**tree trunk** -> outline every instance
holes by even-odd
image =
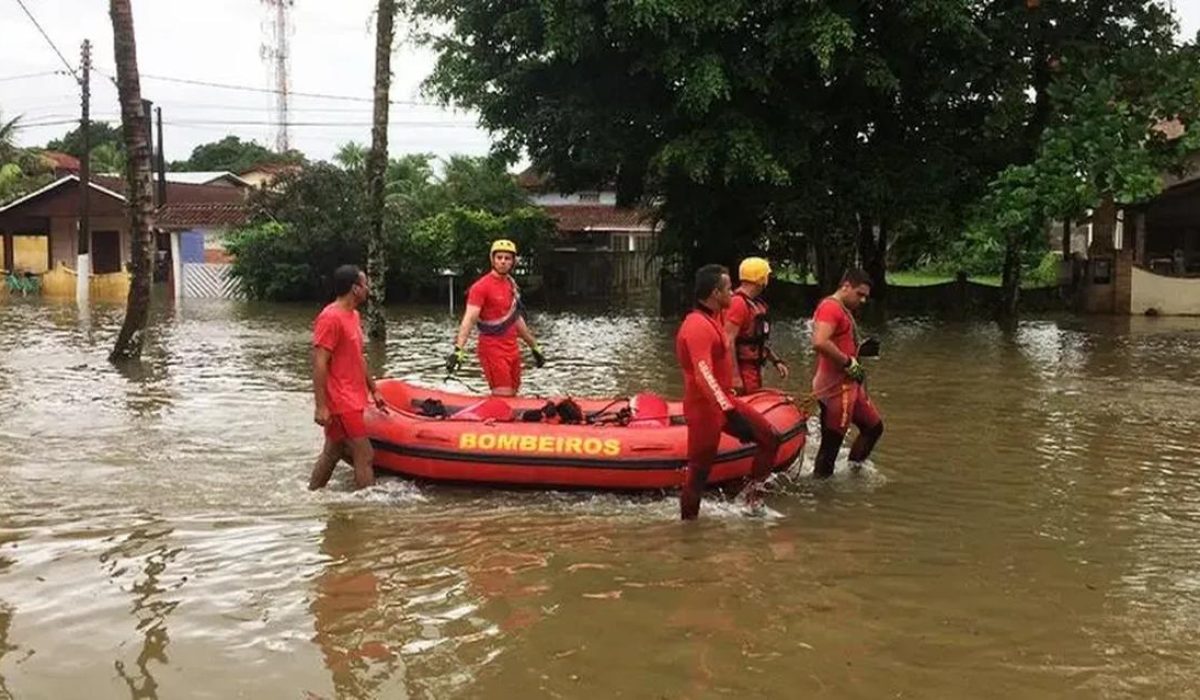
[[[126,175],[132,258],[131,283],[124,321],[113,350],[109,356],[111,361],[132,360],[140,357],[149,312],[153,249],[151,231],[153,215],[148,121],[144,111],[141,95],[132,12],[130,0],[110,0],[110,14],[113,26],[116,75],[122,118],[122,131],[127,153]]]
[[[872,286],[871,295],[874,300],[881,302],[886,298],[887,285],[886,278],[886,264],[887,230],[886,223],[881,220],[877,223],[868,217],[860,218],[858,243],[859,257],[862,267],[872,279]]]
[[[1016,319],[1018,306],[1021,275],[1021,259],[1023,234],[1014,232],[1009,234],[1006,241],[1005,254],[1002,273],[1001,294],[997,310],[997,317],[1001,320],[1009,321]]]
[[[372,144],[367,163],[367,174],[369,185],[369,210],[370,233],[368,244],[367,276],[370,290],[367,307],[368,335],[372,340],[384,340],[386,336],[386,320],[383,307],[386,296],[386,249],[384,231],[384,204],[385,174],[388,157],[387,134],[391,75],[390,63],[394,33],[395,0],[379,0],[377,15],[377,35],[375,65],[374,111],[372,134]]]

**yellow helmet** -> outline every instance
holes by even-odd
[[[496,239],[491,246],[489,256],[497,252],[507,252],[516,256],[517,252],[517,247],[513,241],[506,239]]]
[[[762,285],[766,285],[771,271],[770,265],[766,259],[759,257],[750,257],[743,260],[740,264],[738,272],[739,281]]]

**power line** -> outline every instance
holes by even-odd
[[[47,71],[9,76],[0,77],[0,82],[6,82],[53,75],[65,75],[66,73],[60,70],[55,70],[51,71]]]
[[[140,77],[146,79],[231,90],[270,94],[280,94],[279,90],[275,89],[174,77],[148,74],[142,73]],[[300,92],[289,90],[288,95],[292,96],[345,101],[372,103],[374,98],[366,97],[318,93]],[[425,101],[411,100],[389,100],[389,104],[442,107],[439,103]]]
[[[164,125],[177,126],[278,126],[276,121],[252,121],[200,120],[164,120]],[[477,124],[460,122],[412,121],[389,121],[388,126],[393,127],[461,128],[477,128]],[[285,125],[299,127],[352,127],[356,128],[373,126],[373,122],[304,122],[290,121]]]
[[[16,0],[23,10],[63,63],[72,76],[74,76],[77,82],[81,80],[75,70],[43,29],[36,19],[24,4],[23,0]]]

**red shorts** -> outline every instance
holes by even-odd
[[[869,428],[879,424],[882,419],[864,387],[859,383],[851,381],[843,381],[833,395],[820,400],[822,423],[824,429],[844,434],[852,423],[861,428]]]
[[[324,427],[326,439],[332,442],[337,442],[365,438],[367,434],[362,410],[340,413],[331,415],[329,420]]]
[[[519,353],[495,352],[481,350],[478,354],[479,360],[489,387],[494,391],[500,389],[510,389],[515,393],[519,388],[521,379],[522,363]]]
[[[762,373],[762,366],[756,361],[750,362],[739,362],[737,368],[744,387],[744,392],[748,394],[759,390],[763,388]]]

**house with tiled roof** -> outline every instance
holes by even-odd
[[[124,180],[111,176],[97,175],[89,182],[89,232],[86,249],[81,251],[80,232],[81,181],[73,172],[13,201],[0,204],[0,271],[41,278],[44,295],[73,296],[81,252],[86,252],[92,286],[105,290],[105,294],[121,297],[128,285],[128,268],[131,258],[131,242]],[[183,253],[192,253],[198,263],[228,264],[228,260],[204,251],[219,248],[224,231],[245,221],[244,203],[250,188],[227,182],[216,184],[194,184],[167,180],[164,188],[166,200],[157,207],[155,219],[155,281],[172,283],[175,293],[181,297],[186,279],[180,267]]]
[[[515,181],[526,193],[532,203],[543,209],[556,223],[556,235],[549,264],[545,265],[547,287],[567,296],[596,298],[615,293],[637,293],[658,288],[658,270],[653,261],[659,227],[650,209],[618,206],[615,188],[610,184],[601,183],[596,188],[567,192],[558,191],[551,178],[530,167],[516,176]]]

